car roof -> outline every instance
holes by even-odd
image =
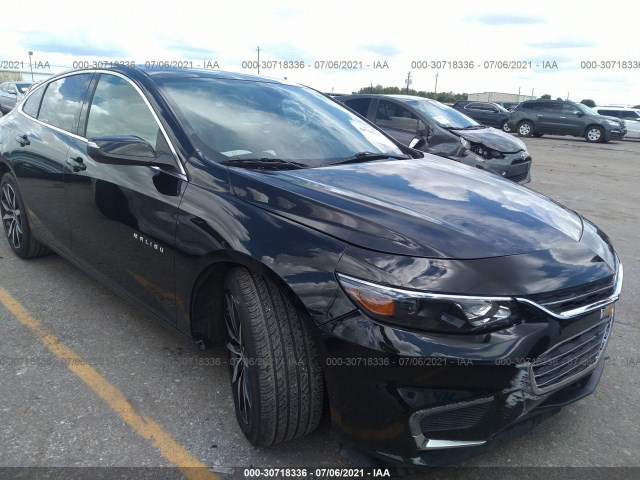
[[[130,66],[119,65],[103,68],[88,68],[68,70],[55,75],[55,77],[78,72],[115,72],[130,76],[138,74],[142,74],[152,79],[187,78],[208,78],[238,80],[272,83],[277,83],[285,85],[298,85],[291,82],[271,77],[241,73],[224,71],[215,69],[190,69],[168,68],[164,67],[160,68],[152,68],[141,65]]]
[[[345,95],[337,98],[339,99],[344,98],[344,99],[365,98],[392,98],[401,101],[411,99],[409,100],[413,100],[442,103],[436,100],[418,96],[411,95],[391,94],[353,94],[351,95]]]

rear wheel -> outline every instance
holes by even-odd
[[[501,127],[504,132],[510,133],[511,131],[510,127],[508,125],[508,121],[505,120],[502,124]]]
[[[588,142],[592,143],[596,143],[604,141],[604,133],[601,127],[595,126],[591,126],[586,130],[585,134],[585,138]]]
[[[527,137],[533,135],[534,128],[532,123],[529,121],[523,121],[518,125],[517,132],[519,136],[523,136]]]
[[[25,208],[15,179],[11,173],[5,173],[0,180],[0,216],[7,239],[12,250],[20,258],[27,259],[52,253],[49,249],[41,243],[32,235]]]
[[[224,303],[230,378],[237,420],[247,439],[254,445],[269,446],[299,437],[311,432],[317,427],[322,414],[323,392],[323,376],[316,348],[299,312],[282,291],[272,282],[239,266],[228,273],[224,289]]]

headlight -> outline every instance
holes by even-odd
[[[460,142],[464,148],[469,149],[471,145],[470,142],[462,137],[458,137],[460,138]]]
[[[512,297],[492,297],[453,295],[405,290],[379,285],[340,274],[337,274],[339,282],[353,302],[368,315],[383,322],[389,323],[408,328],[435,332],[458,333],[476,333],[503,327],[516,323],[521,319],[517,303]]]
[[[606,120],[607,123],[612,126],[619,127],[620,127],[620,123],[612,120]]]

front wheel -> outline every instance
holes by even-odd
[[[247,439],[254,445],[269,446],[302,436],[316,429],[322,414],[323,392],[323,376],[316,348],[300,313],[280,288],[267,279],[242,267],[238,267],[230,271],[225,282],[224,293],[224,316],[227,335],[227,346],[229,365],[229,373],[237,420]]]
[[[534,130],[533,125],[531,122],[527,121],[523,121],[518,125],[517,132],[519,136],[523,136],[527,137],[532,135]]]
[[[601,127],[593,126],[588,128],[585,134],[585,139],[591,143],[595,143],[602,142],[604,138],[604,133]]]
[[[47,247],[42,244],[32,235],[25,208],[14,176],[10,173],[5,173],[0,180],[0,215],[6,236],[10,246],[14,253],[20,258],[27,259],[52,253]]]

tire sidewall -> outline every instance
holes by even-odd
[[[250,364],[248,369],[252,394],[251,400],[252,404],[251,410],[248,415],[249,424],[245,423],[241,415],[235,385],[231,383],[232,373],[232,366],[230,360],[230,356],[227,356],[229,376],[237,422],[240,427],[246,436],[252,443],[258,441],[260,423],[259,419],[261,402],[259,376],[257,370],[263,360],[258,357],[254,334],[254,327],[250,321],[250,316],[246,306],[247,302],[236,275],[231,274],[226,277],[224,288],[224,293],[230,293],[232,298],[235,303],[236,309],[243,332],[243,340],[245,353],[250,360]],[[225,327],[225,346],[228,340],[228,335]]]
[[[3,177],[0,180],[0,196],[5,184],[9,184],[12,188],[16,196],[16,200],[20,209],[21,224],[22,232],[22,242],[20,248],[15,248],[13,244],[8,237],[3,223],[2,231],[12,251],[20,258],[25,258],[29,251],[29,244],[31,240],[31,233],[26,209],[19,189],[15,178],[12,173],[8,172],[1,176]]]

